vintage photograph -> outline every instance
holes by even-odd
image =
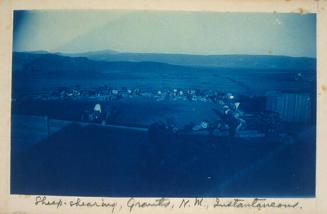
[[[219,197],[314,198],[316,194],[316,102],[317,98],[316,45],[316,13],[281,13],[174,11],[136,10],[13,10],[12,62],[10,193],[21,195],[97,196],[106,197]]]

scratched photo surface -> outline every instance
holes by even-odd
[[[15,10],[13,21],[11,131],[11,194],[130,197],[315,197],[316,121],[316,14],[274,13],[243,13],[104,10]]]

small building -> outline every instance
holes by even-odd
[[[309,122],[312,118],[312,100],[309,94],[305,93],[282,93],[274,92],[276,93],[271,93],[267,95],[266,106],[266,110],[275,112],[279,113],[280,119],[286,122],[297,122],[304,123]]]

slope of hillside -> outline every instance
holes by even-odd
[[[85,57],[70,57],[56,54],[44,53],[31,53],[13,52],[13,87],[14,91],[34,91],[47,90],[59,87],[70,87],[75,85],[79,85],[83,87],[97,87],[105,85],[117,87],[165,88],[169,87],[209,89],[232,92],[250,94],[262,94],[270,90],[306,90],[314,87],[315,74],[314,70],[306,70],[274,68],[269,67],[264,69],[252,68],[239,68],[235,64],[235,68],[221,67],[189,66],[176,65],[152,61],[142,61],[138,62],[124,61],[102,61],[92,60]],[[305,82],[293,81],[298,72],[302,72]],[[285,64],[292,64],[285,57]]]

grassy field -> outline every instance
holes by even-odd
[[[295,81],[296,71],[290,70],[263,70],[221,69],[199,69],[198,71],[193,69],[189,71],[175,71],[147,72],[139,71],[136,73],[132,71],[127,71],[122,73],[110,71],[109,73],[104,72],[99,76],[89,76],[87,79],[83,78],[74,78],[51,76],[52,77],[33,75],[19,78],[15,80],[13,89],[16,94],[36,93],[42,91],[46,91],[53,90],[59,87],[72,87],[79,85],[83,88],[94,88],[106,85],[113,87],[146,88],[186,88],[211,89],[226,93],[229,92],[247,95],[263,95],[269,91],[309,91],[315,90],[314,73],[310,72],[303,72],[304,81]]]
[[[137,97],[135,98],[127,98],[105,102],[100,100],[94,99],[63,101],[58,100],[52,101],[28,101],[18,102],[13,104],[13,112],[17,114],[47,116],[54,119],[72,120],[73,121],[80,120],[84,110],[87,109],[92,109],[97,102],[102,103],[104,109],[108,108],[109,109],[114,108],[119,110],[112,121],[115,124],[131,124],[137,126],[148,126],[154,122],[165,121],[168,119],[175,121],[178,127],[182,127],[191,122],[197,123],[206,119],[213,122],[217,117],[212,109],[216,106],[211,102],[200,102],[178,101],[157,101],[151,98]]]

